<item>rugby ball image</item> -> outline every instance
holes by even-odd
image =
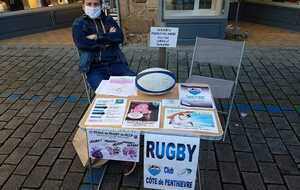
[[[168,92],[174,87],[176,83],[176,79],[174,73],[165,69],[159,68],[150,68],[141,72],[136,76],[135,83],[138,90],[143,93],[151,95],[160,95],[164,94]]]

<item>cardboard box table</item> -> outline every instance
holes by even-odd
[[[164,110],[165,109],[162,105],[161,110],[160,123],[160,127],[156,129],[134,128],[134,130],[140,130],[142,134],[146,132],[153,133],[165,134],[169,135],[188,136],[200,137],[200,139],[214,140],[218,140],[222,138],[223,132],[218,115],[217,110],[211,109],[215,113],[216,122],[218,130],[215,132],[204,132],[188,130],[183,130],[165,129],[163,128]],[[73,140],[73,144],[76,151],[83,165],[83,166],[87,166],[89,160],[88,155],[88,150],[86,134],[86,127],[93,128],[113,128],[115,129],[122,128],[122,126],[97,126],[93,125],[89,126],[85,124],[94,103],[95,103],[95,99],[92,103],[88,108],[81,120],[79,124],[79,128],[76,133]],[[164,99],[178,99],[178,83],[169,93],[162,95],[156,96],[150,95],[146,95],[139,92],[137,96],[132,96],[127,98],[127,109],[131,100],[137,101],[141,100],[142,101],[160,101]],[[117,98],[119,97],[113,96],[96,95],[96,98]],[[202,84],[194,84],[200,86],[206,86],[208,85]],[[125,128],[128,129],[130,128]]]

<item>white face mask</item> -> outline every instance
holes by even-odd
[[[87,15],[92,19],[94,19],[100,16],[101,12],[101,6],[93,7],[89,6],[85,6],[84,9],[85,14]]]

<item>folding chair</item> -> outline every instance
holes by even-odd
[[[83,80],[85,88],[86,94],[86,95],[88,99],[89,104],[91,104],[94,91],[92,89],[89,84],[87,80],[87,76],[86,73],[81,73]],[[80,50],[78,50],[75,46],[78,56],[79,60],[80,58]]]
[[[223,99],[225,98],[230,99],[229,109],[227,113],[227,117],[225,122],[225,126],[223,138],[223,141],[225,141],[227,130],[230,122],[230,118],[233,107],[234,100],[236,93],[239,75],[244,51],[245,43],[244,41],[231,41],[227,40],[213,39],[201,38],[197,37],[196,40],[191,64],[189,73],[189,77],[186,82],[191,83],[205,83],[209,85],[211,89],[213,97]],[[193,67],[196,65],[218,65],[223,67],[230,66],[236,68],[235,76],[235,80],[228,80],[217,78],[202,76],[193,74]]]

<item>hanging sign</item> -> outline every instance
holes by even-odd
[[[193,190],[195,187],[195,182],[197,170],[198,159],[199,151],[200,139],[196,137],[190,137],[172,136],[153,134],[145,134],[144,141],[144,187],[147,188],[157,189],[172,190]]]
[[[170,27],[151,27],[150,36],[150,47],[176,47],[177,43],[178,33],[179,29],[178,28]]]
[[[139,162],[140,135],[140,131],[136,131],[121,129],[97,128],[87,128],[88,149],[89,153],[89,157],[93,159],[100,159],[113,160],[126,161]]]

